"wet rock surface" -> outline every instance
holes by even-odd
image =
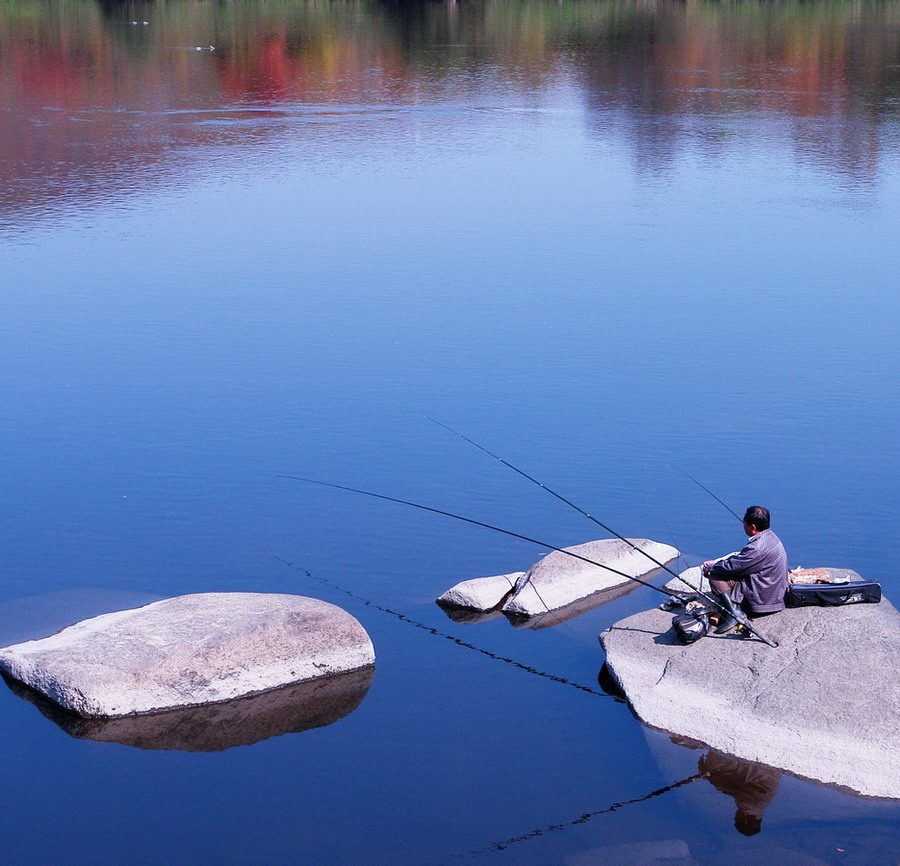
[[[639,550],[619,539],[605,539],[565,548],[570,554],[554,551],[533,565],[529,570],[462,581],[441,595],[436,601],[456,620],[453,609],[485,612],[499,609],[519,625],[522,618],[536,617],[568,608],[566,618],[610,600],[638,586],[629,577],[643,578],[659,568],[650,557],[666,565],[680,555],[674,547],[646,539],[629,539]],[[587,607],[577,607],[587,599]],[[557,618],[549,624],[562,620]]]
[[[248,593],[205,593],[170,598],[135,609],[105,614],[72,625],[53,636],[0,649],[0,670],[69,711],[88,718],[112,718],[229,701],[296,683],[365,668],[375,663],[372,642],[358,621],[338,606],[296,595]]]
[[[671,629],[672,614],[648,609],[618,622],[600,635],[610,670],[638,717],[652,726],[697,740],[725,753],[792,772],[800,776],[837,785],[868,796],[900,799],[900,691],[897,687],[896,659],[900,650],[900,613],[885,599],[879,604],[796,608],[758,619],[753,624],[780,645],[774,650],[758,640],[728,635],[706,637],[687,647],[677,642]]]
[[[528,579],[521,589],[503,605],[503,612],[525,616],[533,616],[546,613],[603,591],[632,582],[627,578],[634,577],[642,578],[659,568],[646,554],[665,565],[679,556],[674,547],[647,539],[629,539],[643,554],[620,539],[607,539],[590,542],[564,549],[592,561],[587,562],[558,551],[552,552],[531,567],[527,573]],[[591,562],[614,569],[621,575]]]
[[[640,588],[640,584],[630,581],[614,587],[591,594],[584,598],[552,610],[530,616],[503,611],[503,613],[513,628],[520,629],[537,630],[554,627],[579,617],[595,608],[622,597]]]

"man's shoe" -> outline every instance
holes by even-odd
[[[729,613],[726,617],[714,630],[714,635],[723,635],[735,629],[738,625],[738,620]]]
[[[675,596],[671,596],[658,605],[658,609],[666,612],[670,612],[684,605],[684,599]]]
[[[724,620],[715,628],[714,634],[719,635],[725,634],[731,631],[739,624],[736,614],[734,603],[729,593],[725,592],[719,592],[718,597],[726,613]]]

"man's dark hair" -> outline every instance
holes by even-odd
[[[744,522],[754,526],[757,530],[762,531],[768,529],[770,525],[770,512],[765,508],[761,506],[751,506],[747,508],[744,517]]]
[[[742,834],[749,837],[761,833],[762,817],[747,813],[738,807],[735,817],[735,828]]]

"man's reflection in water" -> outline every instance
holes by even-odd
[[[735,828],[745,836],[751,836],[761,832],[763,813],[776,797],[782,772],[777,769],[730,756],[711,750],[699,759],[698,770],[717,790],[733,798],[737,807],[735,815]]]

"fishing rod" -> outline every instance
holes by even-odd
[[[750,632],[758,637],[765,643],[773,648],[779,645],[767,637],[754,627],[746,616],[734,606],[730,608],[699,588],[695,587],[683,577],[623,536],[575,504],[533,477],[464,435],[444,424],[428,417],[428,420],[447,430],[497,460],[568,505],[617,538],[623,541],[636,551],[642,554],[656,565],[675,577],[691,589],[696,595],[701,597],[727,617],[732,616]]]
[[[671,466],[696,484],[723,506],[724,508],[743,524],[744,520],[713,492],[690,474],[676,466],[669,464]]]
[[[373,492],[293,475],[277,474],[273,477],[296,480],[325,487],[351,492],[387,501],[405,505],[472,524],[559,552],[601,568],[626,579],[639,583],[665,595],[670,599],[678,601],[671,593],[650,583],[571,551],[534,538],[467,517],[421,504]]]
[[[581,555],[537,539],[470,518],[421,504],[369,491],[293,475],[277,474],[273,477],[289,479],[359,494],[412,507],[458,520],[494,531],[556,551],[598,567],[666,595],[669,601],[680,605],[685,600],[653,584]],[[739,610],[730,611],[721,603],[699,590],[694,589],[690,583],[683,578],[679,578],[699,596],[725,615],[736,615],[738,622],[770,646],[777,647],[777,644],[759,632]]]
[[[627,544],[633,549],[647,558],[656,565],[683,582],[693,590],[696,589],[674,571],[647,552],[636,545],[629,539],[621,535],[610,527],[563,496],[493,452],[445,424],[431,418],[425,418],[462,439],[500,462],[531,482],[537,485],[556,498],[573,508],[606,531]]]

